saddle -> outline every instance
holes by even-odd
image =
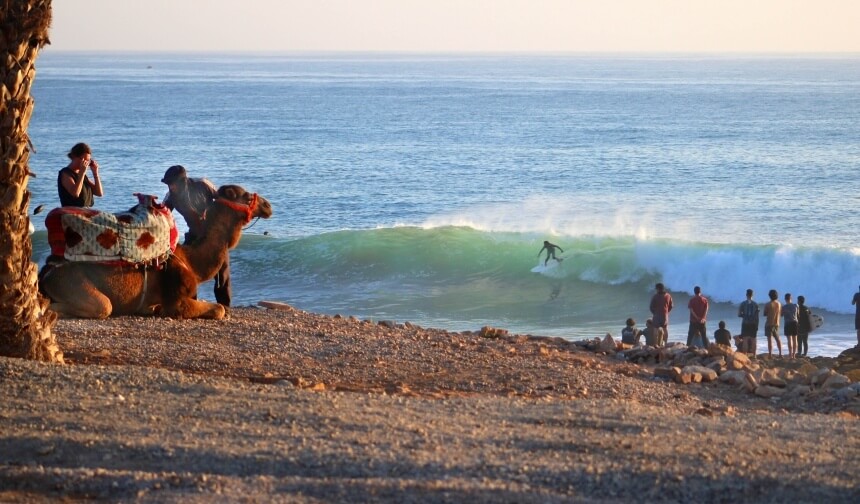
[[[71,261],[86,261],[120,265],[131,265],[156,266],[165,261],[176,248],[179,234],[171,212],[165,205],[157,203],[157,196],[135,193],[139,203],[127,211],[114,214],[89,208],[71,207],[59,207],[50,211],[45,220],[52,255]]]

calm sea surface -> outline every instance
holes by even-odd
[[[31,156],[33,204],[57,205],[56,172],[67,163],[66,153],[75,142],[87,141],[101,165],[107,194],[96,206],[116,212],[132,206],[134,191],[164,196],[161,175],[174,163],[218,184],[238,183],[272,200],[276,215],[249,228],[232,258],[238,305],[274,298],[315,312],[404,321],[459,330],[490,324],[521,332],[579,338],[618,333],[630,315],[643,325],[653,284],[662,280],[675,297],[670,339],[685,341],[689,293],[699,284],[712,301],[710,331],[723,318],[733,332],[740,330],[735,307],[750,286],[761,303],[771,288],[804,296],[826,324],[811,336],[811,353],[832,355],[856,343],[851,299],[860,282],[857,206],[860,189],[860,57],[505,56],[84,54],[45,51],[38,61],[30,135],[37,152]],[[551,276],[531,273],[545,238],[564,247],[566,260]],[[48,253],[43,221],[39,215],[34,243],[38,261]],[[211,286],[205,285],[200,294],[211,299]]]

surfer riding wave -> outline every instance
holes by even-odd
[[[538,254],[539,258],[545,249],[547,252],[547,254],[544,265],[545,267],[551,258],[555,260],[560,263],[562,259],[556,257],[555,250],[558,249],[562,253],[565,251],[557,245],[553,244],[548,241],[544,241],[543,245]]]

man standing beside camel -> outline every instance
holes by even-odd
[[[211,182],[204,178],[189,178],[185,168],[180,165],[173,165],[166,171],[161,181],[168,186],[169,191],[164,200],[164,204],[171,210],[176,209],[183,217],[189,229],[185,236],[184,244],[188,245],[201,238],[204,230],[205,211],[210,202],[216,198],[217,190]],[[230,307],[231,297],[229,254],[215,278],[214,293],[217,303],[226,307]]]

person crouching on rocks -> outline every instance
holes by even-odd
[[[654,325],[652,319],[646,319],[646,328],[644,329],[645,345],[656,347],[661,347],[665,345],[665,336],[662,328]]]
[[[626,321],[626,326],[621,330],[622,342],[623,344],[638,345],[641,333],[636,327],[636,323],[634,319],[628,318]]]
[[[732,340],[732,336],[730,331],[726,329],[726,325],[725,321],[720,320],[718,325],[719,327],[714,333],[714,339],[717,344],[726,346],[731,347]]]

